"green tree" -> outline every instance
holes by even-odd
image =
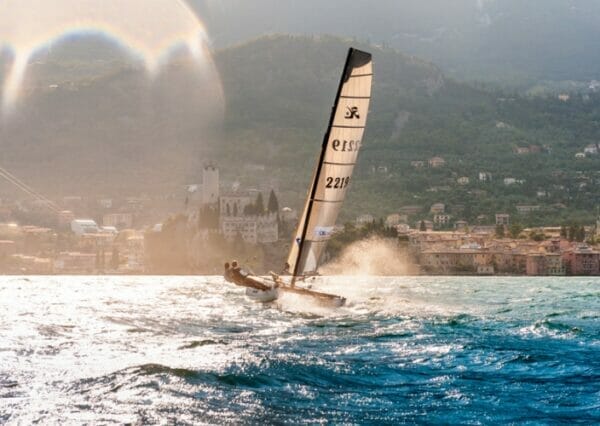
[[[520,224],[516,223],[514,223],[510,225],[510,227],[509,231],[512,238],[518,238],[523,229],[523,228]]]
[[[262,194],[263,193],[259,192],[255,203],[255,212],[260,215],[264,213],[265,211],[264,203]]]
[[[568,240],[572,242],[573,241],[576,239],[577,232],[577,228],[576,225],[570,225],[568,231]]]
[[[560,229],[560,234],[561,238],[567,239],[567,230],[565,226],[563,224]]]
[[[274,191],[275,190],[271,190],[268,201],[268,211],[271,213],[278,213],[279,209],[279,205],[278,200]]]
[[[504,238],[505,236],[505,234],[504,225],[498,224],[500,225],[496,225],[495,233],[496,237],[500,238]]]

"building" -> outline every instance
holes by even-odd
[[[471,182],[470,181],[469,177],[461,177],[457,179],[457,183],[460,185],[467,185]]]
[[[508,178],[504,178],[503,181],[504,185],[507,186],[513,185],[517,183],[517,180],[515,178],[509,177]]]
[[[422,210],[422,206],[410,205],[406,206],[403,206],[398,209],[399,214],[414,215],[420,213]]]
[[[580,159],[585,159],[586,157],[585,153],[581,152],[579,152],[575,154],[575,158]]]
[[[425,162],[423,161],[411,161],[410,164],[413,168],[418,169],[422,168],[425,166]]]
[[[488,172],[479,172],[479,181],[484,182],[488,182],[492,181],[492,174]]]
[[[454,229],[458,231],[467,232],[468,230],[468,222],[463,220],[458,220],[460,221],[456,221],[454,225]]]
[[[540,210],[540,206],[538,205],[518,205],[517,204],[516,209],[519,214],[527,214],[536,211]]]
[[[54,272],[51,259],[47,258],[43,258],[21,254],[14,254],[9,257],[7,262],[7,270],[13,273],[26,274],[32,274],[49,275]]]
[[[232,192],[220,196],[219,201],[219,209],[221,217],[238,217],[243,216],[245,208],[253,203],[253,199],[249,193],[245,192]]]
[[[421,231],[421,229],[423,225],[425,229],[423,230],[428,231],[433,231],[434,225],[432,221],[426,220],[420,220],[415,223],[415,229]]]
[[[441,226],[445,226],[449,224],[450,222],[450,215],[444,214],[435,214],[434,217],[433,221],[435,225]]]
[[[514,147],[513,150],[514,153],[518,155],[525,155],[530,153],[531,152],[529,147]]]
[[[589,144],[591,145],[587,145],[584,149],[584,153],[587,155],[594,155],[598,154],[600,150],[599,145],[600,144]]]
[[[510,216],[509,214],[501,213],[496,213],[495,216],[495,221],[496,225],[509,225],[510,223]]]
[[[102,199],[98,200],[98,204],[101,208],[106,209],[111,209],[113,206],[113,200],[109,198],[105,198],[107,199]]]
[[[97,269],[97,254],[73,252],[61,252],[54,261],[54,269],[56,273],[63,274],[91,274]]]
[[[534,276],[544,276],[549,275],[558,276],[565,275],[566,268],[559,253],[535,253],[527,255],[526,266],[526,274]]]
[[[215,204],[219,202],[219,169],[213,164],[208,164],[204,166],[203,173],[202,198],[202,205],[210,205]]]
[[[593,250],[585,244],[581,244],[567,251],[563,252],[563,259],[565,262],[569,275],[600,275],[600,252]]]
[[[222,235],[227,239],[232,240],[239,236],[246,242],[252,244],[277,242],[278,238],[278,222],[276,213],[266,214],[268,215],[254,216],[220,216],[220,227]]]
[[[71,228],[72,232],[79,236],[86,234],[91,234],[101,232],[97,224],[94,220],[90,219],[76,219],[71,222]]]
[[[408,224],[404,223],[403,223],[395,226],[398,236],[406,236],[411,230],[410,226]]]
[[[446,162],[442,157],[437,156],[430,158],[428,161],[429,166],[433,168],[443,167],[444,166]]]
[[[441,214],[445,213],[445,204],[441,203],[435,203],[431,206],[430,211],[430,213],[435,214]]]
[[[134,218],[132,213],[111,213],[103,215],[103,225],[106,227],[114,227],[118,229],[129,229],[133,227]]]
[[[357,225],[361,226],[363,225],[370,224],[375,222],[375,218],[370,214],[365,214],[358,216],[355,221]]]
[[[388,215],[385,221],[385,226],[388,227],[394,227],[399,224],[403,222],[401,219],[401,217],[406,215],[402,215],[396,213]],[[406,221],[405,219],[404,222]]]

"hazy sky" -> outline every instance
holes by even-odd
[[[587,79],[600,78],[600,53],[597,41],[600,37],[600,0],[392,0],[303,0],[187,0],[205,21],[215,48],[231,45],[268,33],[331,34],[390,46],[431,61],[443,67],[446,73],[480,78],[495,74],[495,78],[532,76],[536,78],[563,79]]]

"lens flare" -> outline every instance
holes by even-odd
[[[188,6],[178,0],[130,0],[126,1],[114,0],[58,0],[50,2],[46,0],[5,0],[0,3],[0,52],[7,47],[12,52],[12,63],[9,67],[4,78],[2,101],[3,112],[13,108],[19,97],[28,65],[36,53],[74,35],[100,35],[121,45],[133,55],[141,59],[150,74],[155,75],[176,49],[185,46],[199,65],[209,67],[216,73],[208,48],[208,38],[203,24]]]

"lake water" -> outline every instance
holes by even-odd
[[[600,278],[408,277],[382,278],[328,277],[315,284],[315,288],[347,296],[349,305],[336,309],[319,308],[296,296],[287,296],[277,304],[264,305],[248,301],[242,289],[226,283],[219,277],[1,277],[0,282],[0,424],[106,424],[323,423],[426,423],[454,424],[531,423],[600,423]]]

